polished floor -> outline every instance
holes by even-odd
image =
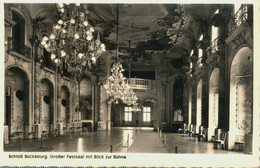
[[[4,151],[33,151],[37,152],[41,151],[50,152],[97,152],[104,153],[108,152],[119,153],[192,153],[219,154],[242,154],[242,152],[229,151],[220,149],[213,149],[213,143],[194,140],[194,138],[185,136],[184,134],[170,133],[162,133],[161,138],[158,133],[151,128],[125,127],[119,128],[113,128],[112,131],[83,132],[77,133],[70,133],[66,135],[59,136],[40,139],[22,140],[13,140],[8,144],[4,146]],[[167,145],[164,143],[166,138]]]

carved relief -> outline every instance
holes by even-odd
[[[214,56],[210,62],[209,63],[212,67],[213,69],[218,68],[219,64],[220,57],[218,56]]]
[[[9,71],[7,71],[5,77],[6,83],[15,84],[17,82],[17,78],[15,74]]]
[[[13,122],[17,124],[22,124],[24,120],[23,121],[23,116],[19,115],[17,115],[17,117],[16,115],[14,119],[13,117]]]
[[[233,41],[232,39],[232,43],[236,46],[234,47],[237,48],[243,44],[245,43],[245,41],[244,37],[246,33],[246,32],[244,29]]]
[[[12,29],[12,27],[10,26],[5,26],[5,32],[6,34],[10,34]]]
[[[44,78],[50,79],[51,77],[51,73],[45,70],[44,73]]]
[[[241,78],[237,80],[239,80],[236,87],[237,103],[236,117],[236,121],[235,122],[238,129],[248,133],[251,131],[251,108],[251,77],[239,77]]]
[[[5,49],[5,59],[4,63],[7,63],[9,59],[9,55]]]
[[[16,57],[14,57],[15,63],[14,61],[14,65],[15,65],[22,68],[25,62],[23,59]]]
[[[14,115],[14,97],[13,90],[11,87],[11,94],[12,92],[11,97],[11,118],[13,121]]]

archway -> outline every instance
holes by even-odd
[[[42,126],[42,131],[45,132],[49,133],[54,130],[54,92],[52,83],[47,79],[42,79],[41,84],[39,95],[40,101],[40,123]]]
[[[94,91],[93,93],[94,87],[93,82],[91,80],[88,76],[85,76],[81,79],[80,84],[80,106],[81,116],[81,120],[93,120],[94,117],[92,113],[93,112],[94,102]]]
[[[60,116],[59,120],[63,123],[63,126],[66,130],[70,121],[70,94],[69,90],[67,86],[62,86],[61,89],[61,100],[60,104],[61,102]]]
[[[199,128],[201,124],[202,110],[202,80],[201,78],[197,86],[197,98],[196,113],[196,130],[197,134],[199,132]]]
[[[5,96],[5,120],[4,124],[8,126],[8,135],[11,137],[15,137],[23,135],[30,130],[28,130],[29,120],[29,81],[27,76],[25,72],[19,68],[15,67],[12,67],[6,71],[5,80],[5,91],[6,95]]]
[[[114,127],[119,127],[128,125],[132,125],[132,120],[133,118],[131,108],[126,108],[128,109],[124,108],[127,107],[123,102],[121,99],[120,99],[113,101],[111,104],[111,126]],[[126,118],[125,114],[125,110],[127,110],[128,114]]]
[[[181,122],[183,121],[183,117],[181,112],[183,109],[183,83],[181,78],[177,78],[173,85],[172,102],[172,121],[175,122]]]
[[[238,51],[233,60],[231,65],[230,76],[230,98],[229,131],[229,141],[228,146],[231,150],[234,146],[234,142],[237,136],[242,136],[245,141],[245,148],[248,144],[252,144],[252,104],[251,106],[252,98],[252,68],[253,64],[252,55],[252,50],[247,47],[243,47]],[[251,150],[253,149],[248,149]]]
[[[208,113],[209,111],[208,120],[208,140],[213,140],[210,138],[214,135],[214,131],[218,126],[218,121],[219,103],[219,70],[220,69],[216,68],[212,71],[210,78],[209,85],[209,108]]]
[[[13,43],[12,43],[14,51],[15,51],[21,54],[22,47],[25,43],[25,20],[21,14],[15,10],[12,10],[12,20],[16,23],[12,28],[12,37]]]

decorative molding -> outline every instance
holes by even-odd
[[[11,88],[11,117],[12,121],[14,117],[14,91],[12,87]]]
[[[23,66],[25,62],[23,59],[17,57],[13,57],[15,61],[14,64],[14,65],[19,67],[22,68],[23,68]]]
[[[237,80],[240,80],[237,82],[237,86],[240,85],[250,85],[251,83],[251,78],[249,77],[241,77]]]
[[[220,57],[218,54],[212,54],[206,61],[206,63],[212,67],[212,69],[214,69],[219,67]]]
[[[5,80],[6,83],[15,84],[17,82],[17,78],[15,74],[14,74],[9,71],[7,71],[5,77],[6,77]]]
[[[24,4],[16,3],[18,4],[10,4],[9,8],[7,9],[9,10],[8,14],[10,17],[11,19],[11,11],[14,10],[21,13],[25,20],[25,28],[26,32],[25,33],[26,41],[27,45],[29,43],[27,39],[29,38],[27,38],[32,32],[32,20],[31,15],[29,11]]]
[[[246,31],[244,30],[233,39],[235,40],[232,40],[232,42],[235,46],[236,49],[245,43],[245,39],[244,38],[246,34]]]

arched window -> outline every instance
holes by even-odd
[[[25,21],[22,15],[20,14],[16,11],[12,11],[12,19],[15,23],[15,24],[12,28],[12,37],[13,43],[12,41],[13,46],[12,46],[14,51],[22,54],[21,52],[25,43]]]

